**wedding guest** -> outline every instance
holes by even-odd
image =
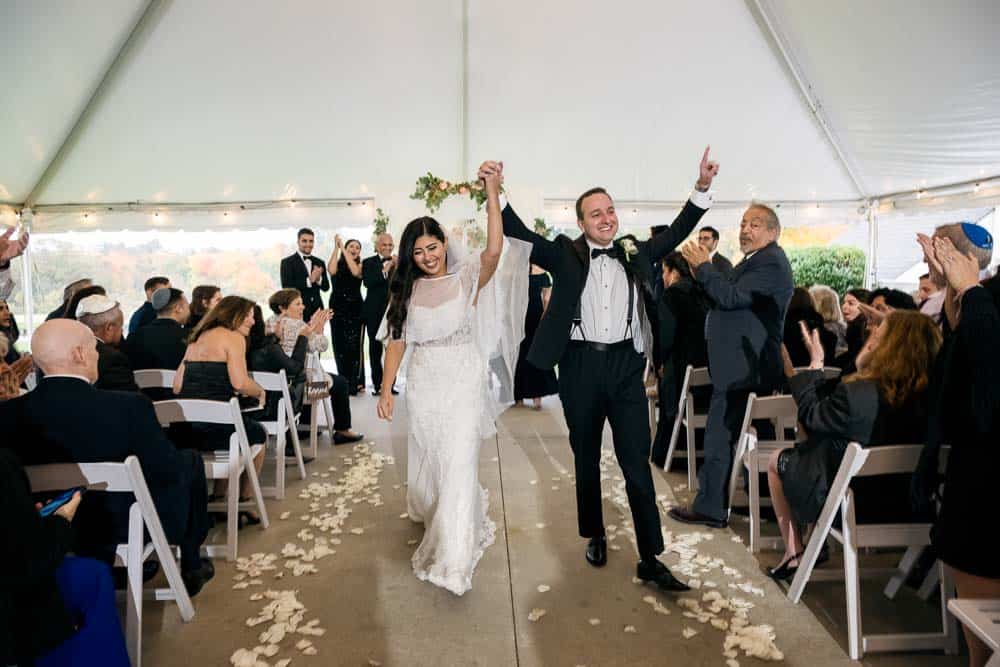
[[[847,324],[844,320],[840,305],[840,299],[836,291],[825,285],[814,285],[808,289],[815,308],[823,319],[824,327],[836,336],[835,354],[839,355],[847,350],[846,336]]]
[[[862,305],[867,304],[870,298],[870,291],[861,288],[847,290],[843,298],[842,305],[842,312],[847,326],[845,334],[845,340],[847,349],[833,360],[833,365],[841,369],[841,376],[850,375],[856,371],[855,361],[868,337],[868,332],[866,316],[862,311]]]
[[[171,287],[169,278],[162,276],[155,276],[146,280],[144,287],[146,297],[146,301],[134,312],[129,321],[128,330],[129,336],[140,329],[143,326],[151,322],[156,319],[156,313],[151,301],[153,295],[158,289]]]
[[[188,330],[193,330],[209,310],[213,307],[221,300],[222,296],[221,288],[214,285],[198,285],[192,291],[190,316],[187,325]]]
[[[698,368],[708,366],[708,354],[704,323],[712,304],[700,284],[695,280],[688,263],[680,252],[674,251],[664,257],[662,274],[665,290],[658,304],[660,373],[659,394],[659,423],[653,445],[651,461],[661,469],[664,465],[686,371],[688,365]],[[707,408],[710,391],[709,387],[697,387],[692,389],[698,409],[702,412]],[[686,446],[686,441],[679,441],[677,447]],[[686,438],[686,433],[682,430],[680,438]]]
[[[966,249],[958,248],[949,236],[936,237],[928,249],[931,267],[946,277],[948,294],[946,311],[950,332],[934,373],[931,395],[936,399],[931,407],[927,443],[914,477],[913,498],[918,510],[933,509],[937,499],[941,509],[930,535],[938,556],[950,570],[960,598],[1000,598],[1000,559],[996,558],[990,527],[995,524],[995,504],[989,501],[996,494],[993,474],[1000,462],[1000,356],[996,352],[996,341],[1000,339],[1000,291],[994,279],[981,286],[978,278],[994,248],[991,234],[981,227],[970,224],[963,232]],[[963,627],[970,653],[970,666],[986,665],[992,651],[971,632]],[[938,453],[941,443],[951,444],[942,494],[938,497]]]
[[[809,365],[809,351],[804,344],[799,332],[800,322],[805,322],[809,330],[818,330],[825,353],[825,358],[832,359],[835,355],[837,339],[836,334],[825,328],[823,318],[815,309],[809,291],[801,287],[796,287],[793,292],[785,318],[783,339],[785,347],[795,368]]]
[[[5,401],[18,396],[22,394],[22,386],[34,367],[32,358],[30,354],[21,355],[13,364],[8,365],[3,359],[8,354],[9,346],[6,337],[0,335],[0,401]]]
[[[677,521],[720,528],[728,525],[728,491],[734,444],[750,392],[767,395],[782,386],[782,351],[783,327],[793,290],[792,268],[778,241],[782,229],[775,211],[766,205],[754,203],[744,212],[740,227],[740,246],[745,258],[735,267],[731,277],[726,277],[709,263],[707,251],[692,244],[682,247],[682,253],[713,303],[706,325],[710,367],[713,390],[708,413],[705,440],[705,460],[699,471],[699,491],[690,507],[673,507],[668,514]]]
[[[362,350],[362,312],[363,304],[361,292],[362,270],[360,258],[361,248],[360,242],[351,238],[345,243],[338,234],[335,238],[336,246],[329,261],[329,269],[332,280],[330,307],[333,312],[331,326],[334,356],[337,364],[338,373],[349,382],[351,396],[364,391],[364,370],[361,362]]]
[[[918,292],[918,299],[920,312],[932,318],[935,323],[940,325],[944,316],[943,312],[947,283],[944,277],[926,273],[920,277]]]
[[[534,408],[540,411],[542,397],[558,393],[558,383],[554,369],[541,370],[527,361],[527,354],[532,344],[535,332],[548,304],[551,293],[552,282],[547,272],[532,263],[530,270],[528,289],[529,297],[524,326],[524,338],[521,343],[515,372],[514,397],[517,404],[522,405],[525,398],[533,399]]]
[[[376,240],[376,255],[365,259],[362,265],[362,279],[367,291],[362,308],[362,315],[369,343],[369,364],[373,385],[372,396],[379,396],[383,371],[383,346],[377,335],[388,304],[388,290],[389,278],[397,262],[397,257],[393,256],[394,240],[389,233],[381,233]]]
[[[889,314],[871,335],[857,361],[858,372],[839,382],[830,394],[820,390],[825,383],[822,372],[826,357],[818,330],[808,330],[802,323],[799,334],[810,354],[808,370],[797,374],[787,360],[785,369],[798,409],[798,418],[809,439],[773,455],[768,466],[768,482],[775,511],[786,549],[780,564],[769,572],[775,580],[791,580],[803,551],[802,529],[817,520],[848,443],[855,441],[867,446],[922,443],[927,433],[927,390],[931,368],[942,342],[939,330],[929,319],[914,311],[900,310]],[[908,502],[909,475],[899,478],[860,480],[855,485],[859,523],[886,523],[902,521],[909,517]]]
[[[715,266],[718,271],[725,275],[730,275],[733,270],[733,265],[730,260],[717,251],[720,238],[719,232],[716,228],[709,226],[703,226],[698,233],[698,243],[709,252],[711,263]]]
[[[173,370],[177,369],[185,355],[189,333],[184,326],[188,321],[190,314],[190,305],[182,290],[169,287],[156,290],[151,297],[150,305],[156,315],[156,319],[128,336],[125,345],[125,351],[134,370],[151,369],[160,369]]]
[[[329,344],[325,336],[321,333],[330,316],[330,311],[326,310],[315,313],[308,324],[303,320],[304,307],[298,291],[293,289],[283,289],[272,295],[269,300],[269,306],[273,313],[266,323],[266,330],[275,334],[285,354],[292,355],[300,344],[300,337],[308,338],[307,351],[324,351]],[[329,391],[334,414],[333,437],[334,444],[346,444],[356,442],[362,439],[363,435],[355,433],[351,428],[351,414],[349,402],[350,387],[346,379],[340,375],[328,373],[331,383]],[[303,408],[303,421],[311,419],[308,405]]]
[[[308,228],[301,228],[297,234],[297,252],[283,259],[280,266],[280,278],[282,288],[299,290],[305,306],[306,317],[310,318],[317,311],[323,308],[322,292],[329,290],[330,286],[325,265],[322,259],[312,255],[315,242],[314,232]]]
[[[83,278],[69,284],[64,288],[62,301],[60,305],[46,316],[45,321],[64,317],[67,307],[75,294],[80,290],[84,288],[89,287],[93,284],[91,279],[87,278]]]
[[[12,238],[16,228],[10,227],[0,234],[0,298],[7,299],[13,291],[15,284],[11,275],[11,261],[22,254],[27,248],[29,241],[29,233],[23,228],[17,239]]]
[[[9,304],[5,299],[0,299],[0,336],[6,340],[7,344],[7,351],[0,359],[8,364],[13,364],[20,357],[20,353],[15,349],[15,344],[21,335],[15,317],[11,311]]]
[[[110,569],[107,564],[88,558],[69,556],[73,543],[73,523],[82,498],[79,492],[49,516],[41,517],[32,497],[29,481],[15,454],[7,449],[0,449],[0,500],[4,513],[0,558],[0,664],[51,667],[96,664],[109,667],[128,667],[130,663],[118,614]]]
[[[265,398],[264,390],[250,377],[246,361],[247,337],[254,322],[253,301],[237,296],[229,296],[223,298],[204,318],[193,332],[174,379],[173,392],[180,399],[202,399],[227,402],[236,395],[255,399],[254,405],[262,405]],[[182,429],[184,444],[201,451],[228,450],[233,427],[220,424],[192,424],[190,429]],[[243,415],[243,421],[250,447],[266,444],[266,432],[260,423]],[[244,474],[241,481],[240,502],[250,500],[251,488],[248,477]],[[240,523],[257,524],[261,520],[254,511],[240,511]],[[215,497],[224,497],[228,483],[224,480],[215,480]],[[258,473],[262,470],[264,447],[252,461]]]
[[[877,311],[884,314],[892,311],[901,309],[908,310],[918,310],[916,303],[911,295],[899,290],[888,288],[879,288],[871,292],[870,297],[869,305]]]
[[[102,295],[92,295],[80,301],[76,311],[76,319],[89,328],[97,339],[98,361],[98,377],[94,385],[98,389],[129,391],[139,391],[134,378],[133,370],[127,356],[120,348],[123,331],[123,314],[118,303]]]

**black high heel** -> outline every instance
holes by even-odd
[[[793,561],[797,561],[804,555],[803,551],[783,561],[778,567],[768,570],[768,576],[777,582],[793,580],[799,565],[791,566],[788,564]]]

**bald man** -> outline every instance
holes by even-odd
[[[0,422],[13,436],[4,443],[16,452],[25,465],[64,462],[122,462],[132,454],[138,458],[168,541],[180,547],[182,577],[190,595],[195,595],[215,572],[210,562],[201,559],[199,553],[210,525],[206,504],[207,493],[203,459],[195,450],[178,450],[165,436],[148,399],[137,393],[99,390],[92,386],[99,376],[97,342],[91,329],[75,320],[57,319],[42,324],[31,339],[35,362],[46,374],[34,391],[15,399],[0,403]],[[107,494],[95,491],[86,493],[74,522],[78,532],[74,552],[112,561],[116,544],[128,541],[128,512],[133,500],[125,494]]]
[[[394,243],[393,237],[387,233],[381,233],[376,239],[375,245],[377,254],[364,260],[362,264],[362,277],[367,293],[362,309],[362,316],[368,334],[369,346],[369,360],[373,385],[372,395],[379,396],[383,377],[382,362],[382,344],[377,340],[376,336],[387,307],[389,278],[396,265],[397,257],[393,255]]]

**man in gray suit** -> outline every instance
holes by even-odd
[[[768,394],[780,387],[782,379],[781,348],[785,315],[794,287],[790,263],[777,241],[780,234],[780,223],[774,211],[765,205],[753,203],[744,214],[740,226],[740,247],[745,256],[727,277],[710,262],[709,251],[697,243],[689,243],[682,250],[696,277],[715,304],[706,320],[706,334],[713,391],[707,418],[704,463],[699,471],[699,491],[691,507],[670,509],[670,517],[682,522],[721,528],[728,524],[728,483],[732,467],[732,446],[741,424],[749,393]]]

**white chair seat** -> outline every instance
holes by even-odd
[[[948,611],[966,627],[970,630],[993,651],[993,656],[986,662],[986,667],[1000,667],[1000,599],[951,599],[948,604]]]

